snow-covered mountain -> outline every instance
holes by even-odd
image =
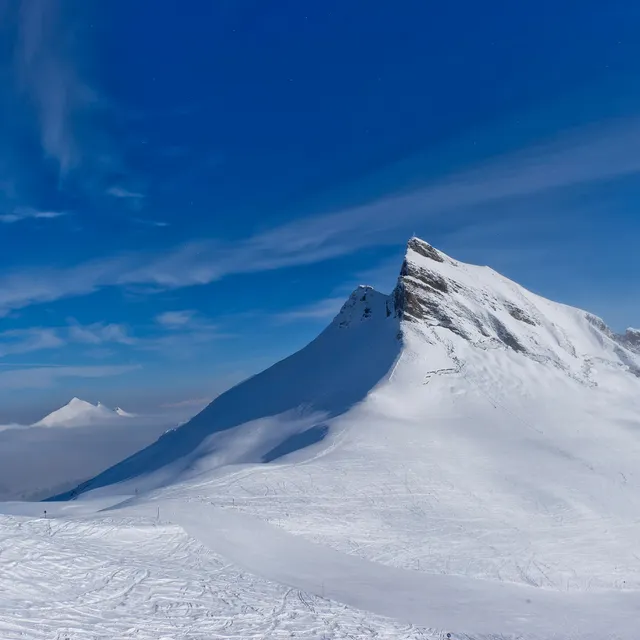
[[[114,408],[114,412],[118,415],[122,417],[132,418],[136,417],[136,414],[130,413],[119,407]]]
[[[364,399],[369,407],[381,395],[416,393],[418,404],[431,395],[425,386],[435,378],[464,387],[459,396],[481,396],[494,410],[508,388],[519,391],[506,402],[528,400],[537,407],[538,395],[568,386],[572,394],[597,399],[611,386],[634,402],[640,386],[640,362],[634,350],[636,332],[617,337],[600,319],[587,312],[549,301],[528,291],[489,268],[473,266],[456,261],[417,238],[410,239],[397,286],[389,296],[363,285],[353,292],[328,328],[306,348],[223,394],[188,423],[170,431],[156,443],[92,481],[83,490],[138,477],[145,486],[160,486],[201,464],[216,468],[229,464],[267,461],[315,443],[336,432],[336,419],[357,408]],[[437,401],[447,404],[455,397],[446,394]],[[563,402],[563,411],[573,409],[570,402]]]
[[[535,295],[487,267],[463,264],[414,237],[409,243],[396,288],[389,296],[363,286],[352,294],[331,324],[307,347],[218,397],[195,418],[161,436],[155,443],[60,498],[138,496],[125,515],[161,512],[206,546],[253,573],[298,589],[409,623],[460,631],[465,637],[590,638],[634,638],[640,592],[640,555],[637,548],[637,525],[640,517],[640,360],[633,332],[617,336],[595,315]]]
[[[99,402],[95,405],[81,399],[74,397],[65,405],[49,414],[31,426],[46,427],[71,427],[86,426],[92,424],[99,423],[120,417],[134,417],[133,414],[128,414],[119,408],[112,410]]]

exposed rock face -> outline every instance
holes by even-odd
[[[631,328],[628,328],[624,334],[617,337],[618,338],[618,342],[630,350],[640,355],[640,330]]]
[[[538,362],[550,362],[588,383],[590,363],[578,365],[579,353],[571,339],[554,320],[554,311],[549,315],[549,303],[488,268],[475,266],[456,261],[415,236],[409,241],[395,289],[388,297],[367,286],[358,287],[351,295],[334,321],[334,325],[344,329],[369,321],[399,321],[398,336],[412,327],[422,332],[436,332],[438,339],[449,341],[452,334],[482,349],[505,349],[522,354]],[[590,334],[600,343],[607,342],[614,347],[617,361],[636,376],[640,371],[635,354],[640,354],[640,331],[630,329],[623,335],[615,335],[599,317],[576,309],[583,323],[590,327]]]
[[[370,286],[366,285],[360,285],[349,297],[334,320],[334,324],[341,328],[345,328],[370,319],[374,316],[380,316],[387,317],[392,314],[388,306],[388,296],[377,291]]]
[[[433,247],[426,242],[416,237],[412,237],[409,241],[407,247],[410,250],[424,257],[429,258],[437,262],[444,262],[443,256]]]
[[[517,320],[524,322],[533,326],[535,326],[537,323],[521,309],[511,303],[507,302],[505,305],[510,315]]]
[[[531,325],[536,324],[529,314],[511,302],[497,300],[493,301],[487,296],[483,296],[468,283],[468,275],[461,264],[438,251],[430,245],[417,238],[412,238],[408,243],[406,256],[402,266],[398,283],[392,295],[395,312],[398,317],[412,323],[425,322],[429,325],[443,327],[470,341],[473,334],[480,334],[481,338],[492,338],[514,351],[525,352],[525,348],[494,313],[481,314],[469,308],[468,302],[477,303],[495,309],[500,305],[514,318]],[[438,263],[431,266],[431,261]]]

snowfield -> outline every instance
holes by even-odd
[[[180,526],[147,519],[119,517],[41,519],[7,516],[0,519],[1,576],[0,581],[0,635],[3,639],[110,640],[125,638],[156,640],[231,638],[415,638],[439,638],[436,634],[361,611],[260,578],[230,563],[187,534]]]
[[[222,395],[190,422],[163,435],[157,442],[52,502],[0,504],[0,616],[0,638],[416,638],[569,640],[637,639],[640,620],[640,361],[632,332],[617,337],[594,315],[540,298],[487,268],[461,264],[414,237],[410,242],[397,287],[389,297],[363,286],[352,295],[331,325],[308,347]]]

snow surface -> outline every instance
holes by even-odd
[[[410,241],[397,288],[388,297],[363,286],[354,292],[332,324],[306,348],[222,395],[190,422],[163,435],[156,443],[59,498],[76,501],[1,505],[0,533],[0,638],[200,638],[223,637],[393,638],[516,639],[636,639],[640,613],[640,359],[621,336],[616,336],[596,316],[536,296],[490,269],[459,263],[415,238]]]

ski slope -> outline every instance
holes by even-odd
[[[633,638],[640,607],[636,592],[610,590],[567,593],[504,582],[477,580],[394,568],[329,549],[227,508],[216,508],[201,501],[184,499],[111,506],[116,498],[52,504],[46,520],[35,503],[0,503],[0,537],[4,550],[0,629],[3,638],[207,638],[211,637],[412,638],[498,638]],[[54,573],[59,576],[59,583],[42,579]]]
[[[440,638],[439,634],[348,607],[259,577],[234,565],[186,533],[179,525],[140,517],[89,515],[91,509],[71,511],[66,518],[48,519],[8,515],[0,518],[0,637],[4,639],[108,640],[131,638],[138,640],[208,640],[212,638],[375,638],[386,640],[397,638],[425,639]],[[0,505],[0,511],[16,511],[15,504]]]
[[[97,620],[103,637],[306,637],[481,638],[636,639],[640,611],[640,361],[630,333],[618,337],[593,315],[541,298],[485,267],[464,265],[416,238],[410,240],[396,289],[388,297],[364,286],[355,291],[330,326],[306,348],[222,395],[192,421],[163,435],[157,442],[52,502],[31,506],[3,505],[1,548],[20,536],[23,556],[37,558],[31,570],[0,553],[0,604],[10,602],[0,619],[13,615],[0,637],[34,637],[39,623],[48,634],[59,623],[79,634]],[[25,613],[35,593],[59,588],[59,614]],[[75,545],[85,560],[74,563],[70,550]],[[161,597],[178,605],[175,614]],[[37,518],[46,507],[50,520]],[[61,579],[56,567],[66,563]]]

